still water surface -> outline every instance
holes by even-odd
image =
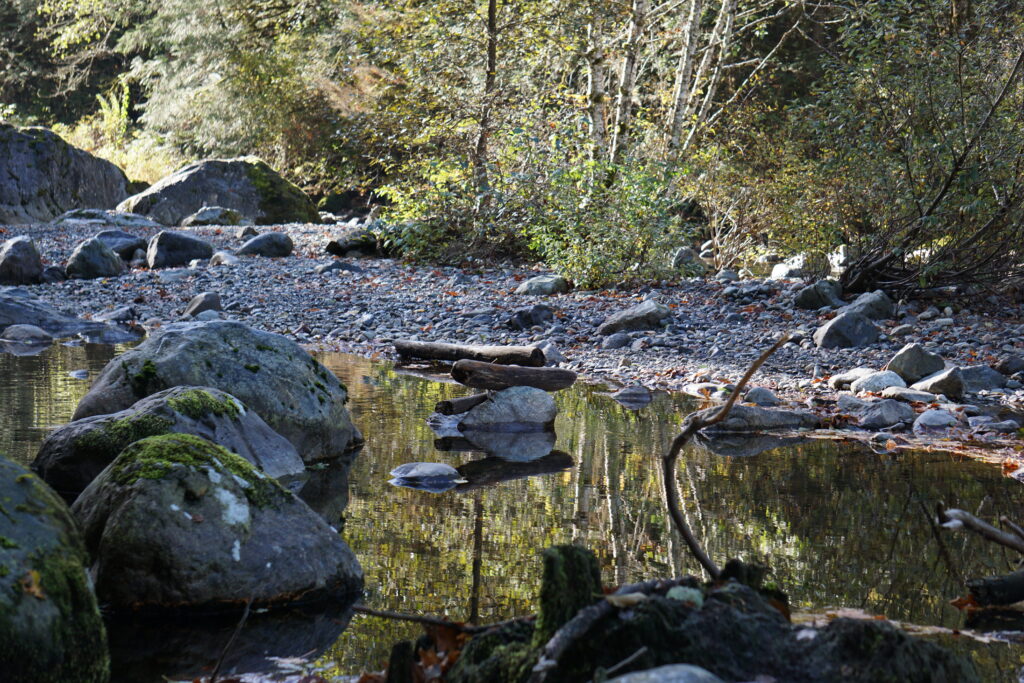
[[[555,453],[529,463],[507,463],[467,449],[468,444],[437,439],[425,421],[436,401],[469,393],[464,387],[397,372],[388,364],[342,355],[320,357],[349,387],[351,411],[367,442],[349,470],[335,468],[320,474],[319,510],[330,516],[357,555],[366,573],[365,603],[372,607],[486,623],[533,612],[540,570],[538,552],[553,543],[581,543],[597,553],[607,585],[699,571],[672,533],[662,507],[659,457],[691,405],[683,398],[661,395],[639,411],[616,404],[600,387],[577,386],[558,394]],[[680,461],[680,484],[690,521],[718,562],[734,556],[767,559],[796,610],[817,612],[836,607],[859,608],[897,620],[956,628],[964,626],[962,615],[947,603],[962,593],[962,577],[1007,572],[1013,558],[976,538],[936,531],[929,517],[937,501],[992,517],[1024,518],[1024,490],[995,467],[933,453],[880,455],[858,446],[809,441],[750,456],[724,456],[695,445]],[[71,378],[70,371],[86,369],[91,381],[116,351],[109,346],[56,347],[36,357],[0,356],[0,451],[28,464],[49,427],[66,422],[90,382]],[[252,639],[237,656],[246,667],[260,662],[271,646],[279,657],[313,657],[328,675],[383,669],[392,642],[421,635],[421,627],[360,616],[297,613],[289,623],[252,621]],[[187,631],[170,637],[165,624],[154,627],[114,625],[115,667],[125,680],[193,677],[182,661],[200,661],[228,637],[235,624],[210,622],[192,638]],[[471,482],[438,495],[389,485],[389,470],[412,461],[443,462],[460,468]],[[984,680],[1015,680],[1024,658],[1024,647],[951,639],[946,643],[971,655],[982,670]]]

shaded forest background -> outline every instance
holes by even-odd
[[[258,154],[318,198],[357,188],[385,203],[381,237],[409,257],[437,262],[510,257],[541,260],[586,287],[669,275],[671,249],[712,239],[717,268],[776,254],[806,253],[811,267],[827,270],[826,255],[843,246],[851,258],[841,277],[846,289],[920,290],[951,285],[967,295],[1021,284],[1024,182],[1024,29],[1021,3],[989,0],[851,0],[843,3],[778,0],[259,0],[0,0],[0,118],[14,124],[51,126],[71,142],[119,164],[133,180],[154,181],[191,159]]]

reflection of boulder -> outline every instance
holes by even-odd
[[[1024,613],[1018,609],[1006,608],[986,608],[967,611],[966,628],[978,631],[987,632],[997,631],[1002,632],[1024,632]]]
[[[757,455],[763,452],[794,445],[810,440],[802,437],[788,437],[763,434],[750,435],[744,434],[717,434],[707,435],[699,431],[694,438],[695,443],[718,456],[733,457],[745,457]]]
[[[498,458],[490,457],[465,463],[457,468],[459,473],[468,481],[455,489],[460,492],[484,487],[505,481],[560,472],[571,468],[574,464],[572,457],[561,451],[552,451],[542,458],[528,462],[513,462]]]
[[[325,462],[323,467],[306,469],[307,480],[297,494],[308,506],[329,524],[338,528],[343,522],[343,515],[349,499],[349,477],[352,464],[359,451],[350,455]]]
[[[525,432],[496,432],[471,430],[463,433],[466,440],[491,456],[505,460],[516,462],[526,462],[542,458],[552,452],[556,441],[555,431]]]
[[[238,623],[239,614],[149,618],[115,619],[107,623],[113,662],[112,681],[129,681],[194,680],[209,676],[224,651]],[[251,612],[237,638],[228,650],[219,673],[226,678],[245,673],[268,673],[275,670],[275,663],[270,659],[296,657],[313,661],[335,642],[347,626],[351,615],[348,604],[325,603],[289,609],[281,609],[262,614]]]

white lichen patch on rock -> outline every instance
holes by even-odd
[[[239,497],[230,491],[219,487],[214,489],[213,494],[218,501],[222,506],[222,519],[226,525],[240,525],[244,526],[249,524],[251,518],[249,505],[244,497]]]

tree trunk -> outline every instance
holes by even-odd
[[[693,142],[699,129],[706,119],[711,104],[716,94],[731,42],[732,32],[737,6],[736,0],[722,0],[718,16],[698,72],[693,80],[694,84],[687,105],[684,119],[689,122],[689,129],[680,149],[685,151]],[[708,69],[711,69],[711,75],[706,77]],[[705,76],[707,81],[704,85]]]
[[[590,121],[590,132],[593,145],[592,158],[601,159],[607,157],[607,127],[606,56],[600,27],[592,23],[587,27],[588,37],[588,50],[586,55],[588,68],[588,113]]]
[[[396,340],[393,345],[402,360],[413,358],[456,362],[463,359],[475,360],[506,365],[518,365],[534,367],[542,367],[546,362],[542,349],[530,346],[495,346],[454,344],[439,342],[426,342],[407,340]]]
[[[457,415],[467,412],[478,405],[486,401],[490,396],[486,393],[482,393],[471,396],[439,401],[435,406],[435,412],[444,415]]]
[[[531,368],[516,366],[499,365],[470,360],[459,360],[454,365],[451,372],[452,378],[464,385],[476,388],[492,390],[500,390],[515,386],[528,386],[550,391],[556,391],[569,387],[575,382],[577,375],[573,371],[557,368],[545,368],[541,367]]]
[[[690,6],[677,71],[677,76],[673,94],[673,103],[670,113],[669,149],[675,149],[679,145],[693,89],[693,68],[696,57],[698,40],[700,33],[700,23],[704,7],[704,0],[690,0]]]
[[[615,106],[615,118],[611,146],[610,157],[613,163],[620,163],[627,148],[632,114],[634,92],[638,73],[639,59],[646,27],[645,24],[649,7],[649,0],[633,0],[628,37],[624,48],[625,52],[622,63]]]
[[[475,187],[482,205],[487,205],[490,188],[488,167],[489,145],[492,124],[493,96],[496,88],[497,44],[498,37],[497,16],[497,0],[488,0],[488,7],[486,29],[486,68],[481,115],[479,123],[479,131],[472,161]]]

